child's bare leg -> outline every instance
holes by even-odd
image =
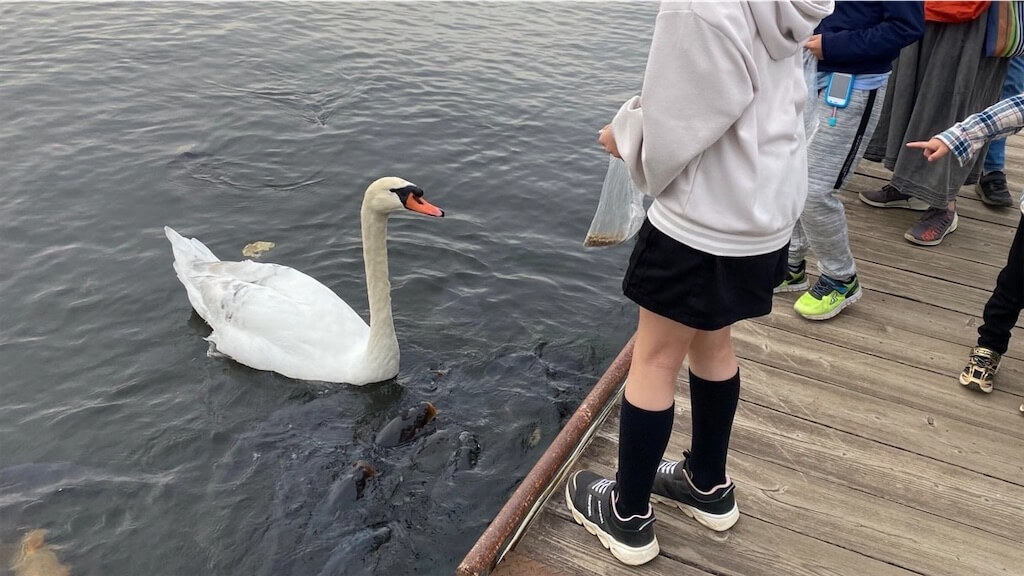
[[[697,331],[684,325],[641,308],[632,360],[620,413],[618,482],[616,490],[618,497],[616,508],[618,513],[624,517],[646,514],[649,508],[649,499],[658,465],[671,435],[674,415],[674,397],[678,375],[689,346]]]

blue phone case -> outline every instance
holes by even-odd
[[[827,105],[836,108],[844,108],[848,106],[850,102],[853,90],[855,79],[855,75],[850,75],[850,81],[846,91],[846,93],[842,101],[839,101],[829,96],[831,94],[833,82],[835,78],[835,72],[829,75],[829,81],[825,93],[825,101]]]

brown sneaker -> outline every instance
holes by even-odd
[[[972,349],[966,366],[959,377],[959,381],[962,385],[974,388],[985,393],[991,393],[993,389],[993,378],[998,371],[1001,355],[988,348],[977,346]]]
[[[929,205],[925,202],[912,196],[902,193],[896,188],[890,184],[887,184],[879,190],[865,191],[858,194],[859,198],[865,203],[872,206],[882,208],[900,208],[918,211],[925,211],[929,209]]]
[[[918,222],[907,231],[904,236],[907,240],[915,244],[926,246],[934,246],[940,244],[946,236],[956,230],[958,223],[958,216],[955,210],[951,212],[945,208],[929,208]]]

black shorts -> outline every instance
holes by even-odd
[[[637,239],[623,282],[624,295],[647,310],[695,329],[709,331],[722,328],[744,319],[762,316],[771,312],[774,288],[785,279],[789,245],[768,254],[740,257],[715,256],[690,247],[666,235],[645,220]]]

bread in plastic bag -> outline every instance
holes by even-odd
[[[597,247],[617,245],[633,237],[639,230],[646,216],[643,201],[644,194],[633,184],[624,160],[609,155],[609,163],[597,209],[589,230],[583,244],[587,247]]]

